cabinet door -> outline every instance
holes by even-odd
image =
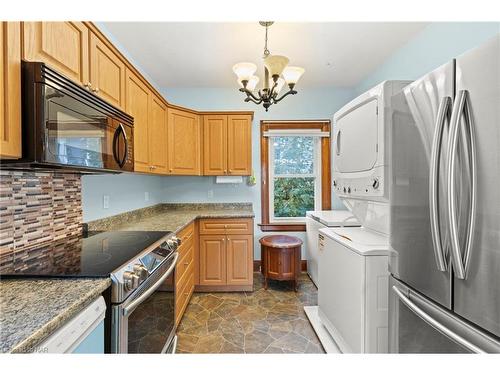
[[[126,75],[126,101],[125,109],[134,119],[134,171],[150,172],[149,147],[148,143],[149,137],[149,114],[150,92],[144,83],[133,73],[127,70]]]
[[[227,174],[227,115],[205,115],[203,118],[203,140],[204,138],[203,149],[204,154],[203,161],[203,175],[222,175]]]
[[[269,277],[279,279],[281,274],[281,262],[280,255],[281,251],[279,249],[267,248],[266,253],[266,260],[267,274]]]
[[[0,157],[5,158],[21,158],[21,72],[20,67],[21,61],[20,26],[20,22],[0,22],[0,70],[3,74],[0,74]]]
[[[199,116],[190,112],[176,109],[168,108],[168,148],[169,170],[169,174],[186,175],[201,175],[201,155],[200,150],[201,128],[199,122]]]
[[[250,175],[252,168],[252,120],[250,115],[228,115],[228,132],[227,151],[228,159],[227,166],[229,175]]]
[[[103,42],[94,34],[90,33],[90,81],[92,91],[111,104],[123,109],[125,102],[125,63]]]
[[[85,25],[81,22],[23,22],[23,31],[24,59],[31,61],[41,61],[56,69],[74,81],[86,85],[89,81],[88,71],[89,61],[88,49],[89,43],[89,31]]]
[[[245,285],[253,283],[253,235],[231,235],[227,237],[227,285]]]
[[[204,235],[200,237],[199,249],[200,255],[199,259],[200,263],[199,265],[200,275],[200,285],[226,285],[227,276],[226,269],[226,237],[223,235]]]
[[[150,112],[149,141],[149,157],[153,173],[164,174],[168,173],[167,156],[167,107],[161,99],[155,95],[151,95]]]

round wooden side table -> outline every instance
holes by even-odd
[[[301,252],[302,240],[296,237],[285,235],[269,235],[261,238],[259,241],[261,245],[261,271],[264,277],[264,287],[267,291],[268,285],[268,279],[278,280],[282,281],[291,279],[294,283],[294,290],[297,291],[298,285],[298,278],[300,274],[301,268],[300,264],[301,260]]]

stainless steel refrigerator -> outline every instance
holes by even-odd
[[[399,99],[403,104],[394,115],[394,124],[391,130],[392,154],[390,246],[392,251],[390,256],[389,347],[392,353],[420,353],[500,352],[500,34],[484,44],[460,56],[409,85]]]

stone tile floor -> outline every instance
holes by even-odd
[[[254,292],[228,293],[194,293],[178,329],[177,353],[325,353],[303,310],[303,306],[317,305],[317,289],[305,273],[301,275],[298,292],[293,292],[292,283],[286,282],[270,281],[267,292],[263,287],[263,279],[261,273],[254,273]]]

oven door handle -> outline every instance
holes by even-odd
[[[138,305],[148,298],[159,286],[169,277],[174,270],[176,266],[178,259],[180,253],[176,252],[172,264],[161,278],[157,281],[145,292],[123,309],[123,316],[127,317],[129,315],[136,309]]]

